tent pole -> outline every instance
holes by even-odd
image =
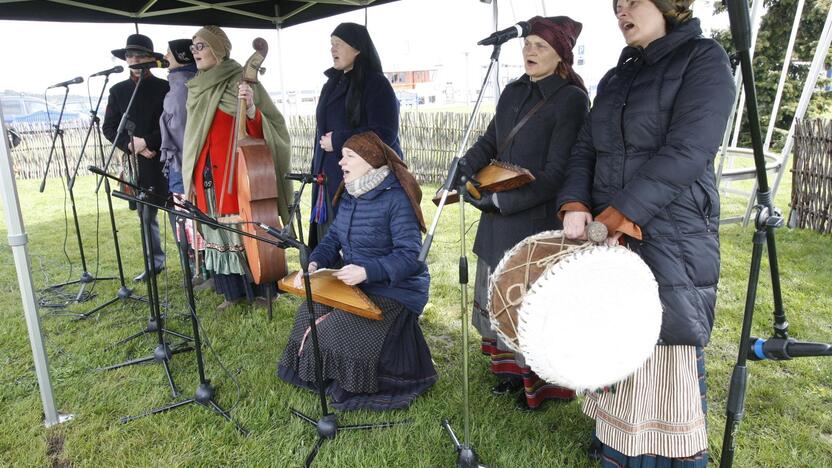
[[[802,16],[805,0],[799,0],[795,13],[792,27],[786,53],[781,71],[774,102],[772,108],[765,139],[763,147],[767,152],[770,148],[776,120],[783,92],[785,82],[791,61],[799,26]]]
[[[772,189],[772,197],[776,196],[779,185],[790,157],[794,141],[795,126],[797,121],[803,119],[807,113],[810,102],[816,88],[820,73],[822,72],[829,48],[832,43],[832,4],[828,11],[823,30],[820,34],[813,58],[790,128],[780,157],[782,162],[775,179]]]
[[[33,359],[45,417],[45,425],[49,427],[62,422],[55,405],[47,355],[45,348],[36,306],[28,252],[28,239],[23,223],[17,191],[5,125],[0,124],[0,139],[0,183],[8,232],[8,242],[13,253],[23,308],[33,355]],[[2,121],[2,113],[0,109],[0,121]]]
[[[279,13],[279,7],[277,3],[275,3],[275,24],[277,40],[278,64],[278,72],[280,83],[280,89],[282,97],[281,100],[281,112],[286,120],[287,117],[287,106],[288,96],[286,92],[283,70],[283,60],[282,37],[282,20]]]

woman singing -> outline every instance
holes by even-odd
[[[238,99],[243,99],[246,104],[246,114],[237,118],[245,119],[247,135],[265,139],[275,161],[275,170],[278,187],[278,204],[275,208],[285,224],[288,217],[287,203],[292,194],[291,183],[284,180],[283,175],[288,172],[290,157],[289,134],[282,116],[274,105],[265,89],[259,84],[251,86],[241,80],[243,68],[230,57],[231,43],[223,30],[216,26],[206,26],[195,33],[191,49],[199,73],[188,82],[187,117],[182,167],[182,175],[186,198],[194,198],[199,209],[220,220],[227,217],[237,215],[239,211],[236,181],[229,181],[233,183],[231,194],[227,190],[229,153],[234,132],[234,121]],[[218,308],[223,309],[243,300],[253,301],[261,292],[245,275],[242,241],[237,234],[204,226],[202,232],[206,241],[205,266],[213,276],[215,289],[224,295],[225,300]]]
[[[728,56],[716,41],[703,37],[698,19],[692,19],[691,0],[615,0],[612,4],[627,46],[623,49],[617,66],[600,81],[594,105],[573,149],[558,202],[567,237],[579,238],[593,217],[609,227],[608,244],[622,243],[640,255],[655,275],[663,308],[662,329],[653,354],[635,374],[616,385],[614,391],[588,392],[583,411],[595,419],[594,450],[604,466],[647,466],[704,467],[708,464],[703,348],[707,345],[713,324],[719,268],[719,198],[712,165],[732,106],[735,90]]]
[[[338,207],[331,201],[344,178],[338,164],[344,142],[353,135],[370,130],[374,132],[401,157],[402,153],[399,141],[399,103],[389,82],[382,72],[382,67],[378,54],[366,27],[353,23],[342,23],[331,33],[331,50],[333,67],[325,71],[327,81],[323,87],[316,111],[316,133],[311,173],[325,177],[325,183],[313,186],[312,198],[313,202],[310,230],[310,247],[314,247],[325,235],[327,226],[335,217]]]
[[[335,276],[348,285],[357,285],[383,312],[383,319],[378,321],[365,318],[334,308],[315,303],[313,312],[318,321],[317,329],[323,361],[323,378],[334,408],[342,410],[361,409],[385,410],[408,407],[415,398],[429,389],[437,379],[430,353],[417,321],[428,299],[429,275],[426,265],[418,260],[425,225],[420,207],[421,191],[416,181],[393,149],[388,146],[372,131],[352,136],[344,143],[339,164],[344,176],[339,211],[327,234],[310,255],[309,272],[343,263]],[[298,310],[291,335],[278,366],[278,377],[303,388],[315,389],[315,365],[312,344],[308,338],[309,313],[305,301]],[[295,287],[301,287],[299,274]]]
[[[536,177],[532,183],[516,189],[494,194],[483,191],[481,199],[465,198],[482,212],[473,249],[478,258],[472,321],[483,338],[482,351],[491,357],[490,369],[501,381],[491,389],[494,394],[517,393],[518,409],[535,409],[548,399],[572,399],[575,392],[540,380],[526,365],[522,355],[508,351],[508,347],[499,342],[490,326],[487,297],[489,276],[507,251],[528,236],[561,227],[557,215],[556,195],[564,176],[564,168],[577,133],[588,110],[588,99],[582,80],[572,69],[573,58],[572,49],[583,26],[567,17],[561,16],[552,18],[535,17],[530,20],[531,31],[524,41],[523,55],[526,74],[507,85],[500,98],[495,115],[484,134],[467,152],[460,164],[460,173],[470,178],[493,159],[517,165],[529,170]]]

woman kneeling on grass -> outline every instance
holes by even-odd
[[[425,224],[420,207],[421,191],[416,181],[398,155],[373,132],[365,132],[349,138],[345,143],[339,164],[344,174],[344,181],[339,190],[340,206],[335,220],[325,236],[310,255],[309,272],[336,265],[340,259],[345,266],[334,275],[346,284],[358,286],[383,312],[382,320],[372,320],[314,302],[313,308],[321,350],[324,383],[333,407],[340,410],[364,409],[381,410],[405,408],[419,395],[428,390],[438,378],[417,319],[427,302],[430,278],[426,265],[418,260]],[[311,340],[307,338],[309,313],[305,301],[299,308],[291,335],[278,366],[278,377],[290,383],[315,391],[315,363]],[[295,286],[302,286],[298,274]]]

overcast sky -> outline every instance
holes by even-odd
[[[491,48],[474,45],[493,30],[492,6],[476,0],[403,0],[367,9],[368,27],[379,52],[385,71],[444,67],[452,80],[459,82],[468,70],[473,87],[477,86],[482,67],[487,64]],[[41,93],[49,85],[79,76],[86,76],[122,63],[111,55],[110,50],[123,47],[127,36],[135,31],[132,24],[54,23],[0,21],[0,42],[3,52],[4,64],[0,79],[0,89]],[[364,23],[364,11],[358,11],[282,30],[278,57],[278,33],[273,30],[226,29],[233,44],[231,56],[242,63],[251,53],[251,40],[258,36],[264,37],[271,46],[262,83],[273,93],[281,90],[281,74],[285,90],[319,90],[324,80],[322,71],[330,66],[329,37],[336,24],[346,21]],[[499,6],[498,25],[501,29],[536,15],[568,15],[585,26],[577,44],[585,46],[587,64],[579,70],[588,84],[593,84],[614,64],[624,43],[618,31],[610,0],[497,0]],[[169,39],[190,38],[198,28],[192,27],[139,25],[140,32],[151,37],[158,52],[165,53]],[[713,0],[697,0],[694,5],[696,15],[701,18],[705,27],[723,27],[726,18],[711,18]],[[521,65],[521,41],[513,40],[503,47],[501,63]],[[86,84],[72,87],[72,94],[86,94]],[[101,78],[93,79],[93,93],[97,92]],[[113,78],[113,82],[126,79],[126,72]],[[165,77],[166,71],[155,71],[156,76]]]

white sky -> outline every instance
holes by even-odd
[[[476,42],[493,31],[492,6],[476,0],[403,0],[368,9],[368,27],[381,57],[385,71],[445,67],[446,73],[441,79],[462,85],[468,72],[469,86],[478,87],[482,69],[488,63],[491,47],[475,46]],[[55,23],[0,21],[0,49],[5,62],[0,77],[0,89],[41,93],[49,85],[78,76],[86,76],[122,63],[111,55],[109,50],[124,47],[126,36],[134,32],[134,24]],[[618,31],[610,0],[496,0],[499,5],[499,30],[536,15],[567,15],[585,25],[578,43],[586,46],[586,65],[578,70],[588,84],[593,84],[614,64],[624,43]],[[363,10],[289,28],[282,31],[282,74],[286,90],[319,90],[324,80],[322,72],[331,65],[328,37],[336,25],[342,21],[364,22]],[[242,63],[251,54],[251,39],[262,35],[272,47],[264,65],[268,72],[260,79],[272,94],[281,90],[281,74],[278,66],[277,33],[273,30],[249,30],[226,28],[233,45],[232,57]],[[158,52],[165,53],[168,40],[191,37],[198,27],[139,25],[140,32],[152,38]],[[703,27],[724,27],[726,18],[711,18],[713,0],[698,0],[694,5],[696,16],[702,19]],[[503,47],[501,63],[521,65],[521,41],[513,40]],[[71,87],[71,94],[86,94],[86,84]],[[92,90],[96,94],[102,78],[93,79]],[[111,82],[117,82],[126,78],[126,72],[112,77]],[[156,70],[155,75],[164,77],[167,72]]]

